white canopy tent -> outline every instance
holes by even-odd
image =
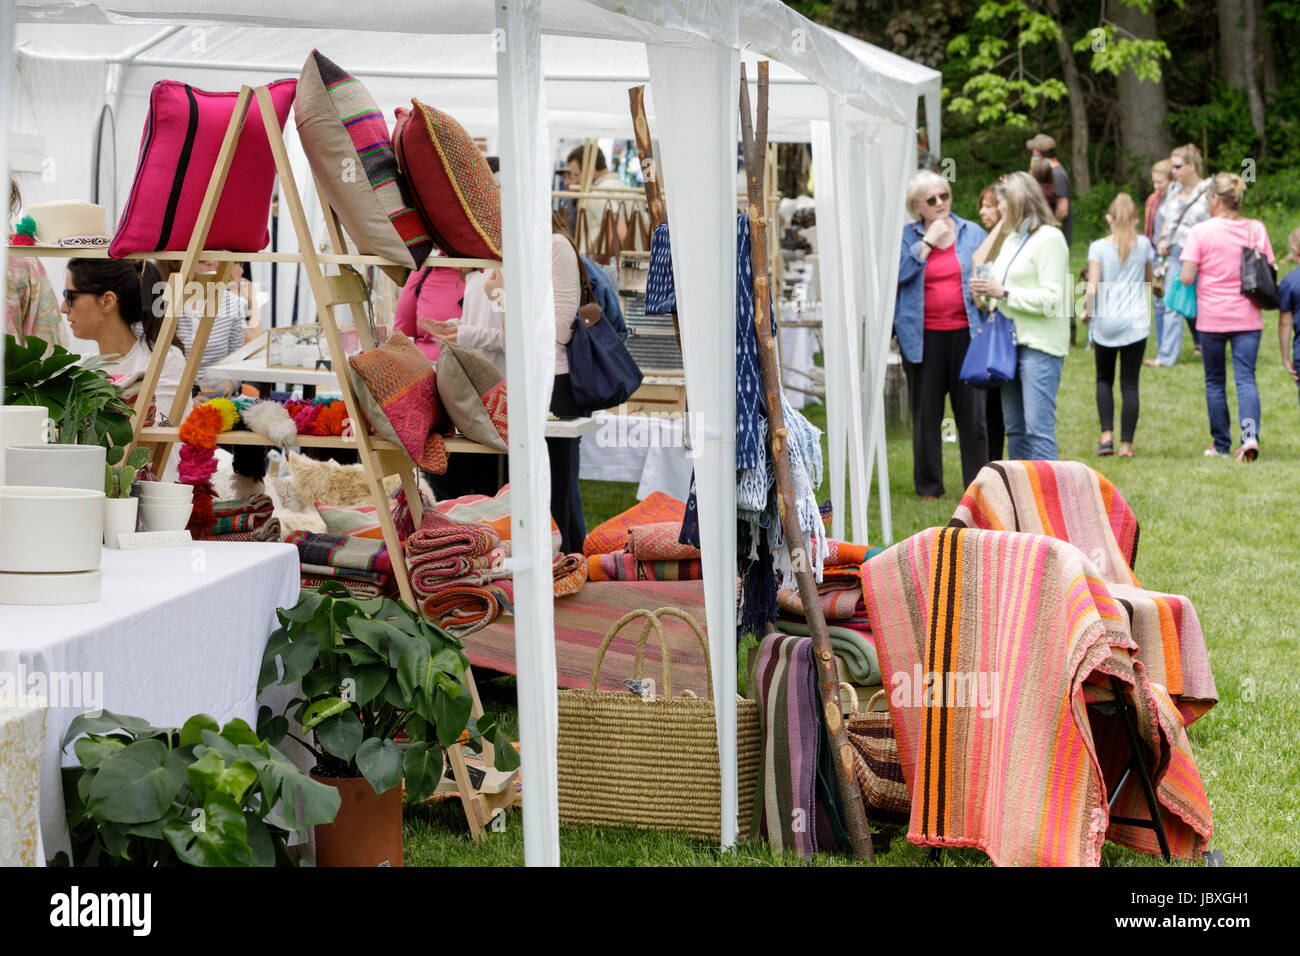
[[[718,356],[734,356],[734,211],[739,63],[772,58],[770,139],[813,142],[826,322],[832,494],[842,534],[844,470],[850,464],[855,535],[864,540],[871,455],[883,447],[883,354],[892,315],[904,183],[914,167],[917,98],[924,97],[932,151],[938,148],[938,73],[810,23],[776,0],[697,4],[679,0],[402,0],[371,5],[363,17],[345,0],[17,0],[16,53],[2,71],[11,118],[0,134],[20,133],[19,179],[28,202],[89,196],[92,139],[104,103],[111,104],[117,121],[116,174],[110,181],[118,209],[129,190],[150,88],[157,79],[178,79],[206,89],[234,89],[296,74],[313,47],[362,78],[386,113],[415,96],[456,116],[473,135],[486,136],[502,162],[508,373],[510,404],[510,466],[514,484],[516,627],[526,857],[530,865],[559,862],[555,781],[555,672],[548,528],[549,477],[542,434],[552,379],[549,199],[554,143],[560,138],[631,135],[627,87],[648,81],[651,129],[659,141],[671,221],[691,224],[672,236],[689,403],[703,414],[696,469],[705,583],[723,768],[723,806],[735,806],[734,365]],[[286,130],[300,183],[311,181],[291,123]],[[888,538],[888,487],[880,455],[884,540]],[[723,843],[735,842],[734,820],[724,813]],[[293,232],[281,230],[281,250],[295,249]]]

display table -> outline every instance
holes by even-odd
[[[597,413],[593,418],[594,433],[580,443],[580,479],[638,483],[637,497],[639,501],[655,491],[661,491],[684,502],[688,498],[694,459],[690,450],[685,447],[684,419],[642,415],[616,415]]]
[[[258,674],[267,639],[277,624],[274,611],[298,601],[300,578],[298,550],[292,545],[197,541],[185,547],[126,552],[104,548],[102,557],[103,597],[98,603],[62,606],[0,606],[0,673],[23,689],[50,697],[40,778],[41,861],[69,847],[59,766],[77,764],[73,753],[59,754],[60,741],[75,715],[97,708],[144,718],[157,726],[180,726],[189,716],[205,712],[221,722],[237,717],[256,723]]]

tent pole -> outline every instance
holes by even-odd
[[[762,159],[766,151],[768,86],[768,63],[759,61],[757,132],[752,128],[745,66],[741,65],[740,100],[741,124],[749,198],[748,215],[753,242],[751,247],[756,330],[766,396],[770,440],[775,466],[779,510],[787,548],[790,552],[800,594],[811,633],[827,730],[830,736],[840,794],[855,858],[875,861],[860,790],[853,772],[851,751],[841,713],[839,679],[822,609],[808,561],[798,559],[806,540],[799,521],[788,454],[780,386],[771,327],[766,223],[762,217]]]

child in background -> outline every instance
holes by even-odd
[[[1280,279],[1278,285],[1280,310],[1279,315],[1279,340],[1283,365],[1295,383],[1300,384],[1300,372],[1296,371],[1300,363],[1300,267],[1292,269]],[[1300,266],[1300,226],[1291,232],[1289,237],[1290,257],[1294,263]],[[1287,339],[1291,339],[1290,349]]]

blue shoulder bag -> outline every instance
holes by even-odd
[[[996,309],[974,331],[959,374],[960,381],[968,385],[982,389],[992,389],[1015,379],[1018,365],[1016,328],[1013,321],[1000,310]],[[1004,286],[1012,264],[1028,241],[1027,235],[1008,263],[1002,282]]]

